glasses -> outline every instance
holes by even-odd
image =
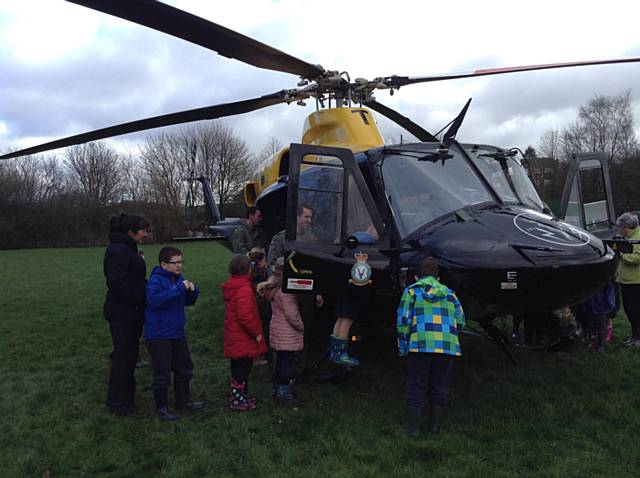
[[[168,264],[176,264],[181,265],[185,262],[182,260],[178,260],[180,261],[167,261]]]

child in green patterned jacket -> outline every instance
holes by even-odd
[[[454,357],[462,355],[458,335],[465,323],[464,314],[460,303],[454,292],[439,282],[439,268],[435,259],[427,258],[418,264],[416,282],[405,289],[397,311],[397,330],[399,355],[407,358],[408,375],[405,392],[408,412],[408,421],[402,430],[409,436],[418,436],[422,409],[425,405],[427,390],[429,395],[429,411],[428,432],[434,435],[438,433],[440,418],[448,400],[449,385]]]

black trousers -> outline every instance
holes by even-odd
[[[408,374],[405,392],[405,397],[407,406],[412,407],[423,408],[425,404],[427,394],[431,405],[442,406],[446,406],[448,402],[449,388],[450,381],[453,364],[453,356],[445,354],[433,353],[417,353],[409,352],[407,359],[407,364]]]
[[[126,321],[110,321],[110,326],[113,348],[110,375],[107,394],[106,404],[113,412],[129,412],[135,410],[135,390],[136,386],[135,373],[135,368],[138,355],[139,340],[142,332],[142,322]]]
[[[631,324],[633,338],[640,339],[640,284],[620,284],[621,295],[623,308]]]
[[[276,351],[276,357],[274,375],[274,383],[278,385],[287,385],[295,377],[296,357],[297,352],[293,351]]]
[[[253,366],[253,358],[249,357],[243,357],[238,359],[230,359],[231,373],[232,378],[237,382],[242,383],[247,382],[251,371]]]
[[[145,342],[151,358],[153,371],[153,377],[152,388],[155,390],[164,389],[168,389],[171,383],[171,373],[173,372],[174,386],[177,400],[181,384],[187,383],[193,378],[193,364],[192,359],[186,338],[177,340],[175,339],[152,339]]]

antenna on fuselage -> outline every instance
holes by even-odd
[[[446,144],[450,144],[455,138],[460,127],[461,126],[470,104],[473,98],[470,98],[462,109],[457,116],[440,130],[436,134],[437,137],[443,130],[449,126],[449,128],[442,138],[442,142]]]

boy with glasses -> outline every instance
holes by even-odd
[[[173,372],[174,397],[176,409],[187,409],[198,411],[204,407],[204,402],[191,402],[190,397],[189,383],[193,375],[193,365],[185,334],[185,306],[194,305],[200,292],[193,282],[184,279],[182,274],[183,256],[179,249],[172,247],[163,247],[159,254],[159,266],[155,266],[147,284],[147,305],[145,314],[144,333],[145,342],[151,358],[153,370],[153,381],[152,385],[158,417],[164,421],[174,421],[179,419],[168,408],[168,389],[171,382],[171,372]]]

